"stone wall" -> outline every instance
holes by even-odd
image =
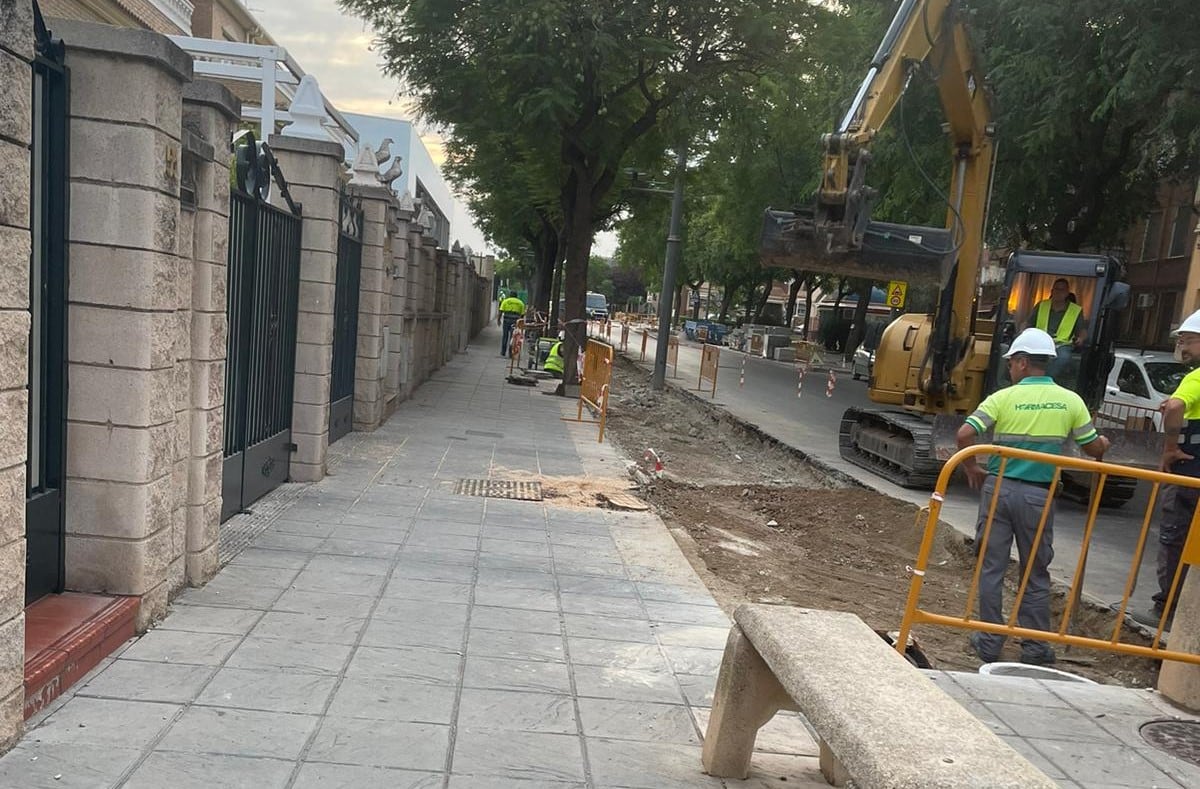
[[[339,226],[339,189],[343,172],[343,148],[332,142],[277,135],[269,139],[294,200],[302,206],[301,261],[292,440],[299,447],[291,459],[290,470],[292,481],[317,481],[325,475],[328,448],[336,273]],[[273,190],[274,199],[280,199],[279,190]]]
[[[24,643],[26,453],[27,449],[27,379],[28,371],[30,235],[29,228],[30,159],[28,147],[31,139],[30,62],[33,56],[32,10],[30,0],[17,0],[0,4],[0,752],[8,748],[21,733],[24,701],[23,683]]]
[[[226,88],[210,81],[195,81],[184,90],[184,155],[195,157],[195,205],[184,212],[191,230],[190,256],[181,256],[180,286],[187,280],[191,287],[179,291],[181,334],[189,338],[189,353],[180,360],[187,367],[177,370],[177,428],[179,432],[176,459],[184,464],[186,497],[182,502],[186,527],[186,580],[193,586],[207,581],[217,569],[222,482],[224,391],[227,332],[226,306],[229,205],[230,201],[228,143],[241,112],[237,100]]]
[[[228,172],[225,160],[235,104],[225,89],[207,83],[191,85],[191,59],[166,39],[152,32],[55,20],[54,28],[67,44],[67,64],[71,71],[71,279],[68,299],[70,396],[68,406],[66,518],[67,589],[140,597],[139,630],[165,613],[168,601],[186,582],[201,583],[215,571],[221,471],[221,414],[225,341],[224,264],[227,230]],[[183,156],[194,159],[196,206],[183,210],[179,196]],[[113,90],[113,85],[138,85],[138,90]]]

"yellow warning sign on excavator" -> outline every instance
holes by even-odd
[[[895,309],[899,309],[904,307],[906,299],[907,285],[907,281],[890,281],[888,286],[887,299],[886,299],[888,307]]]

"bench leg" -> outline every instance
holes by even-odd
[[[744,779],[749,775],[751,758],[758,729],[772,718],[780,709],[794,709],[794,704],[750,641],[736,624],[731,628],[720,669],[712,711],[703,745],[702,758],[704,772],[717,777]]]
[[[849,773],[828,746],[824,740],[819,738],[818,742],[819,750],[819,767],[827,782],[831,785],[837,787],[843,787],[847,785],[850,779]]]

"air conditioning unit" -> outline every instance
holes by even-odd
[[[1155,302],[1155,295],[1152,293],[1141,293],[1137,295],[1136,302],[1136,307],[1140,309],[1146,309],[1152,307]]]

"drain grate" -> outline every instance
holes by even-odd
[[[1147,743],[1165,752],[1200,767],[1200,721],[1159,720],[1146,723],[1140,727],[1140,734]]]
[[[459,479],[454,492],[460,495],[527,501],[543,501],[541,483],[505,480],[473,479]]]

